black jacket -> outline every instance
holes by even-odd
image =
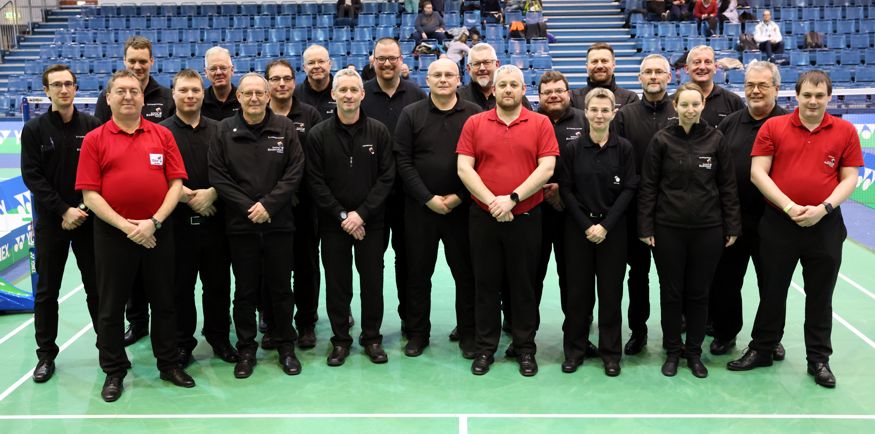
[[[574,145],[588,130],[588,123],[583,110],[572,107],[569,107],[562,115],[558,121],[551,120],[559,147],[560,157],[556,159],[556,165],[554,170],[554,174],[548,182],[553,183],[558,182],[561,171],[562,158],[561,157],[569,147]],[[547,114],[539,110],[539,113],[546,115]]]
[[[739,235],[741,230],[741,220],[732,155],[720,131],[700,121],[687,134],[677,122],[657,132],[650,144],[644,159],[638,196],[638,221],[640,237],[653,236],[655,224],[692,229],[722,226],[726,236]]]
[[[204,98],[202,106],[202,115],[207,117],[213,120],[220,121],[233,116],[240,111],[241,107],[240,103],[236,98],[237,87],[232,84],[230,93],[227,99],[223,102],[219,101],[216,96],[212,86],[204,90]]]
[[[171,90],[169,88],[162,86],[150,75],[149,81],[144,91],[144,105],[141,112],[145,119],[155,123],[158,123],[174,115],[176,110]],[[106,89],[99,93],[95,107],[94,116],[104,123],[111,119],[112,115],[111,110],[106,100]]]
[[[677,114],[668,95],[665,95],[663,99],[655,103],[643,99],[635,103],[625,105],[620,109],[611,125],[616,127],[616,132],[621,136],[629,140],[633,147],[635,158],[635,171],[640,174],[643,159],[649,144],[656,132],[666,127],[672,122],[677,123]]]
[[[31,192],[37,217],[36,228],[46,225],[59,226],[63,215],[69,207],[76,207],[82,203],[82,194],[74,188],[81,146],[85,134],[101,125],[97,118],[74,109],[74,113],[70,122],[65,124],[57,112],[48,112],[27,122],[22,129],[21,142],[21,171],[24,183]]]
[[[615,97],[615,108],[621,108],[626,105],[639,101],[638,95],[634,92],[617,86],[614,76],[608,84],[597,84],[593,82],[588,78],[586,87],[573,90],[571,96],[572,106],[582,110],[585,109],[585,97],[593,88],[605,88],[612,91]]]
[[[339,230],[340,213],[346,211],[356,211],[365,222],[368,228],[379,229],[383,227],[385,203],[392,188],[395,176],[395,166],[392,148],[392,138],[385,125],[369,117],[361,110],[358,122],[348,126],[343,125],[337,116],[319,123],[311,130],[307,146],[307,185],[319,212],[321,228]]]
[[[259,125],[249,126],[243,118],[242,113],[224,120],[220,124],[218,137],[209,152],[209,181],[216,188],[225,205],[226,217],[226,232],[233,233],[275,232],[293,231],[292,197],[299,187],[303,176],[304,156],[294,124],[288,118],[272,114],[268,108],[266,119]],[[270,216],[270,223],[254,224],[248,218],[248,208],[260,201]]]
[[[743,99],[738,95],[715,84],[713,89],[706,99],[705,103],[705,107],[700,117],[713,126],[719,125],[726,116],[745,107]]]
[[[331,95],[333,76],[329,81],[328,87],[322,91],[315,91],[310,85],[309,81],[306,78],[301,84],[297,85],[293,94],[295,100],[303,102],[312,106],[319,112],[322,120],[326,120],[335,117],[336,104]]]

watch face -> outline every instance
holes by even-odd
[[[341,212],[340,214],[340,218],[341,220],[345,220],[348,216],[348,213],[346,212]]]

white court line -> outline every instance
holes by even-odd
[[[626,413],[612,414],[570,414],[566,413],[552,414],[464,414],[446,413],[424,414],[400,413],[396,414],[386,413],[377,414],[361,413],[319,413],[315,414],[292,413],[288,414],[116,414],[56,415],[0,415],[0,420],[115,420],[202,419],[449,419],[460,419],[460,431],[462,427],[462,420],[477,419],[713,419],[780,420],[875,420],[875,415],[861,414],[712,414],[708,413],[698,414]]]
[[[833,311],[832,313],[832,317],[847,328],[854,334],[856,335],[871,347],[871,348],[875,349],[875,341],[874,341],[868,337],[842,317]],[[791,286],[804,296],[805,294],[803,288],[791,280]]]
[[[22,330],[30,325],[34,322],[34,318],[32,315],[30,318],[13,330],[1,338],[0,339],[0,345],[1,345],[13,337]],[[57,301],[59,305],[71,297],[84,288],[84,285],[81,284],[66,294]]]
[[[464,415],[460,415],[458,419],[459,419],[459,434],[468,434],[468,417]]]
[[[31,377],[33,373],[33,368],[26,373],[17,381],[0,395],[0,402],[1,402]],[[67,348],[85,333],[93,327],[90,320],[82,329],[60,346],[59,350],[59,354]]]
[[[839,272],[838,276],[843,280],[860,291],[874,300],[875,300],[875,294],[869,291],[861,285],[849,278],[845,275]]]

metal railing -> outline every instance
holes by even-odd
[[[18,43],[17,38],[20,26],[19,21],[20,15],[18,11],[17,2],[13,0],[7,0],[0,8],[0,63],[3,63],[2,53],[16,47]]]

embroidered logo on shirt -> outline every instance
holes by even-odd
[[[280,154],[284,154],[284,149],[282,141],[278,142],[277,141],[277,145],[267,148],[268,153],[269,152],[274,152]]]
[[[832,155],[827,155],[827,159],[824,162],[824,164],[831,168],[834,168],[836,163],[836,158]]]
[[[150,153],[149,155],[150,159],[150,164],[153,166],[163,166],[163,154],[154,154]]]
[[[366,145],[362,145],[362,147],[367,149],[368,152],[372,155],[376,154],[375,153],[374,145],[370,144],[364,144]]]
[[[712,168],[712,157],[708,156],[701,156],[699,157],[698,158],[699,162],[698,166],[699,168],[703,168],[707,170],[711,170]]]
[[[620,185],[621,180],[620,177],[615,175],[613,184],[616,185]]]

